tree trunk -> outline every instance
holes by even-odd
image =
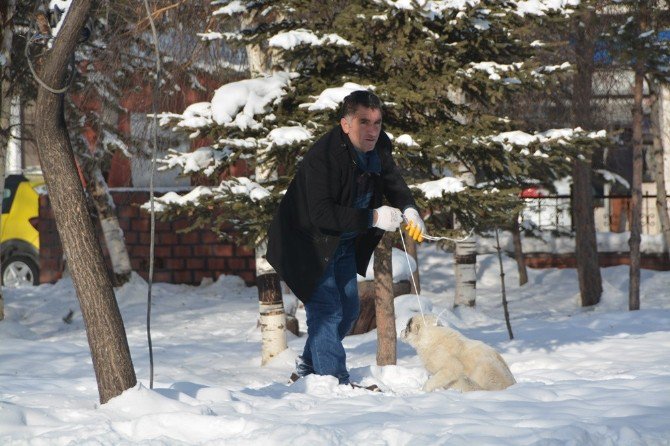
[[[101,403],[105,402],[137,384],[123,323],[92,222],[87,210],[85,195],[78,175],[74,157],[64,118],[63,95],[52,93],[40,85],[36,105],[36,115],[41,117],[36,124],[36,140],[44,174],[57,226],[79,301],[90,347]],[[82,0],[72,3],[61,30],[44,58],[40,76],[45,83],[53,88],[61,88],[64,84],[68,67],[82,29],[90,10],[90,0]]]
[[[261,365],[266,365],[273,358],[288,348],[286,336],[286,319],[282,296],[280,277],[265,259],[266,242],[256,249],[256,260],[257,282],[259,300],[260,322],[262,337],[261,354],[262,358]]]
[[[397,344],[395,320],[392,266],[392,234],[385,234],[375,252],[374,259],[375,297],[375,311],[377,327],[377,365],[381,366],[388,365],[395,365],[397,358]]]
[[[513,238],[514,253],[519,276],[519,285],[522,286],[528,282],[528,276],[525,255],[523,252],[521,233],[519,223],[519,214],[516,214],[511,226],[511,230]]]
[[[499,262],[501,285],[502,303],[504,314],[505,320],[510,340],[514,340],[514,337],[511,325],[508,307],[508,303],[506,293],[505,279],[504,264],[503,266],[502,251],[499,239],[499,232],[497,228],[495,229],[496,245],[496,249]]]
[[[635,74],[633,94],[634,102],[632,113],[633,117],[633,140],[633,167],[631,191],[631,218],[629,247],[630,245],[630,255],[629,310],[640,310],[640,279],[641,257],[640,253],[641,233],[642,191],[643,157],[643,92],[645,69],[645,61],[639,53],[634,65]],[[647,1],[642,1],[639,6],[638,20],[641,34],[647,30]]]
[[[255,250],[256,264],[256,272],[258,288],[260,319],[262,338],[261,354],[262,358],[261,364],[265,365],[275,356],[287,349],[286,329],[287,321],[283,302],[280,278],[274,269],[265,259],[267,244],[262,241]],[[246,50],[251,78],[270,73],[271,69],[271,59],[259,45],[247,45]],[[275,173],[261,166],[257,165],[255,169],[256,181],[260,184],[272,177]],[[258,18],[252,17],[243,22],[243,26],[247,26]],[[262,159],[260,148],[257,159]],[[293,318],[292,324],[297,324],[297,319]]]
[[[463,306],[475,307],[476,301],[476,241],[470,239],[465,241],[457,242],[455,253],[455,294],[454,307]]]
[[[455,253],[455,291],[454,308],[462,305],[474,307],[476,303],[476,241],[473,237],[463,241],[456,242]],[[477,183],[474,174],[468,170],[464,165],[461,165],[457,177],[466,185],[473,186]],[[455,226],[459,229],[460,223],[455,221]]]
[[[662,121],[661,117],[666,118],[670,113],[670,87],[666,84],[657,84],[656,91],[656,99],[653,106],[652,111],[653,155],[651,158],[653,161],[653,168],[657,191],[656,206],[660,221],[661,229],[664,240],[664,252],[670,252],[670,215],[668,212],[666,181],[665,180],[665,170],[664,153],[666,146],[670,152],[670,144],[666,145],[663,144],[663,132],[670,132],[670,128],[661,126]]]
[[[418,265],[417,244],[412,237],[411,238],[406,230],[404,233],[405,246],[407,250],[407,254],[411,256],[414,260],[416,265],[416,270],[412,272],[411,283],[411,292],[417,295],[421,293],[421,288],[419,272]]]
[[[123,233],[116,214],[116,208],[98,163],[94,160],[86,160],[80,163],[86,182],[86,188],[95,205],[105,241],[112,265],[114,286],[120,286],[126,283],[131,275],[132,269]]]
[[[12,48],[14,23],[11,19],[14,15],[16,4],[16,0],[9,0],[0,4],[0,21],[3,25],[0,31],[0,59],[4,59],[4,64],[0,64],[0,208],[4,194],[6,152],[8,143],[11,108],[10,93],[10,83],[5,77],[5,67],[11,66],[12,60]],[[0,320],[4,320],[4,300],[1,279],[0,282]],[[2,271],[2,259],[0,255],[0,271]]]
[[[572,166],[573,186],[573,220],[575,224],[575,231],[576,259],[582,307],[591,306],[599,302],[602,291],[602,280],[599,265],[593,204],[591,154],[584,154],[584,159],[575,159]],[[588,130],[592,129],[591,101],[592,97],[593,57],[595,49],[595,12],[591,9],[584,7],[576,19],[575,25],[576,42],[575,51],[577,62],[576,71],[573,78],[573,96],[572,101],[574,126]]]

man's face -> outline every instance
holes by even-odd
[[[353,116],[345,117],[341,118],[341,126],[343,130],[349,137],[354,146],[358,149],[364,152],[368,152],[374,149],[381,131],[382,119],[381,110],[369,108],[363,106],[359,106]]]

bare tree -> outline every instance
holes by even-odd
[[[643,108],[644,82],[646,70],[646,61],[640,52],[634,63],[634,81],[633,92],[634,100],[632,112],[633,116],[633,169],[631,191],[631,218],[629,247],[630,245],[630,266],[629,275],[630,279],[629,298],[629,310],[638,310],[640,306],[640,281],[641,253],[640,249],[641,241],[642,188],[643,162]],[[649,26],[650,5],[648,0],[639,1],[635,11],[639,34],[645,33]]]
[[[582,159],[576,158],[573,162],[572,172],[573,182],[573,207],[575,226],[576,258],[582,307],[598,304],[602,291],[602,282],[599,265],[593,205],[591,154],[586,152]],[[582,6],[574,21],[576,69],[573,79],[572,107],[573,111],[573,126],[591,130],[592,124],[591,102],[593,94],[592,85],[594,66],[593,62],[596,37],[595,22],[596,18],[595,11],[587,5]]]
[[[69,265],[86,329],[99,391],[100,401],[104,403],[137,384],[125,331],[112,286],[87,208],[83,187],[79,178],[64,116],[64,96],[51,91],[64,85],[70,63],[91,7],[91,0],[82,0],[72,3],[60,31],[54,40],[51,48],[44,57],[39,74],[41,80],[36,105],[36,114],[40,117],[36,126],[36,138],[45,178],[48,188],[58,230]]]

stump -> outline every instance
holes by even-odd
[[[358,283],[359,296],[360,300],[360,312],[357,320],[349,334],[362,334],[370,331],[376,328],[375,307],[375,292],[374,281],[364,281]],[[393,297],[410,293],[411,286],[409,281],[405,280],[393,284]]]

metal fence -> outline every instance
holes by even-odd
[[[524,198],[525,206],[521,216],[522,221],[530,222],[541,230],[567,232],[572,232],[574,228],[574,221],[572,207],[572,195],[552,195],[542,197]],[[631,195],[596,195],[594,199],[594,214],[596,230],[600,232],[624,232],[630,230],[630,217]],[[661,232],[659,217],[656,208],[656,195],[643,194],[642,203],[642,234],[657,234]]]

